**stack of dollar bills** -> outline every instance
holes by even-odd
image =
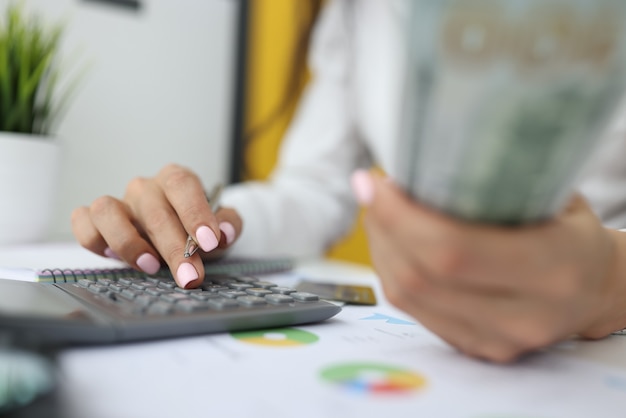
[[[601,144],[602,133],[623,95],[626,79],[626,0],[412,0],[410,24],[407,30],[409,54],[402,135],[399,148],[400,182],[415,199],[449,214],[472,221],[512,225],[540,221],[551,217],[561,210],[571,197],[575,183],[591,157]]]

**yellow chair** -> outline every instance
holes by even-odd
[[[248,48],[246,78],[244,133],[245,142],[243,180],[264,179],[269,175],[276,162],[278,148],[295,110],[299,98],[310,77],[305,64],[306,52],[311,27],[323,6],[322,1],[288,0],[255,0],[249,2],[248,29]],[[344,239],[329,250],[328,257],[366,264],[371,264],[361,213],[352,232]]]

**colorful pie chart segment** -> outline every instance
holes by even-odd
[[[398,395],[411,394],[422,389],[426,386],[426,378],[414,372],[400,368],[382,364],[372,363],[345,363],[325,368],[321,373],[322,379],[331,384],[336,385],[350,392],[368,395]]]
[[[278,329],[272,329],[253,331],[234,332],[231,335],[236,339],[249,344],[279,347],[295,347],[314,343],[320,340],[318,336],[310,332],[292,328],[282,328]]]

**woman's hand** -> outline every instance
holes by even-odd
[[[180,287],[189,288],[198,286],[204,278],[204,268],[201,257],[216,257],[234,242],[241,232],[242,221],[234,209],[222,208],[213,214],[202,185],[197,176],[188,169],[175,165],[167,165],[153,178],[137,178],[131,181],[122,200],[107,196],[99,197],[88,207],[79,207],[72,212],[72,230],[79,243],[91,251],[103,256],[118,258],[139,270],[152,274],[158,272],[162,260],[168,265]],[[201,247],[196,254],[188,258],[184,258],[185,245],[189,233]]]
[[[549,345],[574,335],[592,338],[600,338],[626,326],[626,281],[617,254],[625,258],[624,234],[604,229],[582,198],[576,197],[565,211],[552,221],[525,227],[513,228],[471,224],[452,219],[422,206],[412,200],[391,182],[366,172],[357,172],[353,178],[354,189],[361,203],[368,206],[365,221],[373,263],[382,281],[383,289],[390,302],[411,315],[450,344],[468,355],[497,362],[509,362],[523,354]]]

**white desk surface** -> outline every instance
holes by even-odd
[[[515,364],[504,366],[483,363],[460,355],[410,318],[392,307],[384,300],[374,274],[368,269],[354,265],[327,261],[304,262],[291,274],[270,276],[270,280],[289,284],[302,277],[373,285],[377,291],[378,305],[366,307],[347,306],[334,318],[323,323],[295,327],[295,332],[310,337],[314,342],[281,346],[251,343],[228,333],[114,346],[68,349],[60,356],[61,392],[67,418],[252,417],[341,417],[550,418],[626,418],[626,336],[615,336],[596,342],[570,341],[531,356]],[[14,248],[0,248],[0,266],[45,267],[103,267],[111,263],[70,244],[49,244]],[[285,336],[279,330],[261,335],[269,342]]]

